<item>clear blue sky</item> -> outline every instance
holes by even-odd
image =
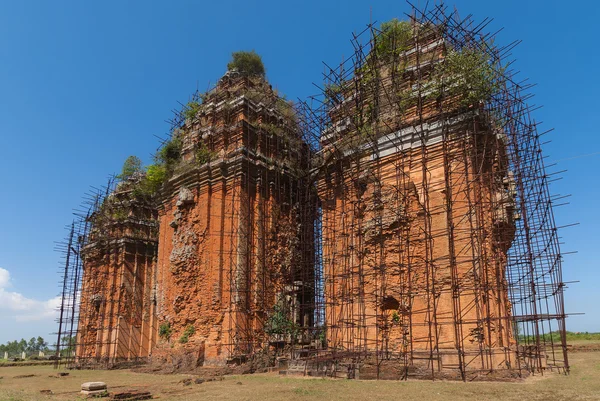
[[[102,185],[110,173],[118,171],[127,155],[136,154],[147,162],[159,144],[154,135],[164,136],[169,129],[164,119],[197,88],[204,89],[223,74],[232,51],[254,49],[263,56],[270,82],[293,99],[314,93],[313,82],[320,82],[324,61],[332,65],[351,53],[351,33],[362,29],[372,15],[378,22],[401,16],[410,9],[403,1],[286,2],[216,1],[0,1],[0,7],[0,168],[2,180],[0,188],[0,329],[0,343],[17,337],[46,336],[55,329],[49,310],[58,294],[58,254],[53,251],[54,242],[65,236],[64,226],[70,222],[72,211],[90,185]],[[582,225],[562,230],[565,251],[580,251],[565,258],[564,280],[581,282],[569,286],[566,296],[568,312],[586,312],[568,319],[568,329],[600,331],[598,260],[600,226],[598,173],[600,169],[600,135],[597,122],[600,88],[596,34],[600,6],[594,1],[569,3],[545,0],[455,1],[461,15],[473,14],[476,20],[493,17],[490,31],[505,27],[497,39],[504,44],[520,38],[524,42],[514,52],[521,75],[538,84],[532,103],[545,105],[534,114],[544,129],[556,128],[544,149],[549,161],[560,160],[557,170],[568,169],[562,180],[552,184],[553,193],[572,194],[571,204],[555,210],[559,226],[579,221]]]

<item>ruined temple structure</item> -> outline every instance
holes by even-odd
[[[315,195],[302,181],[308,166],[306,146],[300,135],[296,115],[291,105],[277,95],[262,77],[252,77],[230,70],[216,85],[173,135],[172,143],[177,143],[178,160],[170,167],[170,176],[157,196],[142,193],[144,177],[134,177],[119,184],[89,218],[92,228],[83,251],[83,281],[77,356],[81,360],[93,359],[111,364],[121,361],[150,357],[171,359],[173,354],[194,353],[196,364],[224,364],[235,357],[242,360],[269,341],[266,331],[274,329],[269,325],[274,313],[286,313],[287,324],[307,328],[313,326],[313,250],[299,245],[314,237],[312,220],[304,213],[316,213],[299,204],[315,203]]]
[[[120,183],[96,208],[95,212],[86,218],[93,224],[79,253],[84,266],[81,293],[80,317],[76,340],[78,345],[77,354],[82,364],[99,362],[106,363],[116,360],[126,360],[149,356],[157,337],[154,292],[155,263],[158,238],[158,223],[156,208],[146,197],[137,195],[133,189],[142,177],[138,174]]]
[[[328,110],[332,123],[321,137],[323,158],[335,154],[335,161],[323,168],[318,187],[323,206],[323,259],[325,283],[325,311],[329,328],[328,346],[337,350],[359,353],[392,363],[399,358],[410,358],[412,367],[441,372],[463,366],[467,369],[493,370],[516,363],[506,275],[507,253],[514,235],[514,189],[506,153],[506,137],[479,101],[473,101],[457,91],[438,91],[436,79],[440,71],[448,71],[445,84],[452,88],[452,73],[444,65],[450,56],[446,43],[435,28],[420,26],[413,31],[400,52],[391,56],[385,31],[379,36],[379,46],[369,53],[354,78],[330,90],[331,106]],[[392,21],[388,32],[413,29],[407,24]]]
[[[311,202],[311,191],[305,188],[302,180],[307,170],[306,144],[302,141],[293,108],[275,93],[263,78],[251,78],[235,72],[228,72],[206,97],[197,114],[187,120],[178,134],[182,142],[182,165],[167,182],[159,210],[160,230],[158,257],[157,297],[159,320],[171,327],[173,338],[179,338],[191,324],[204,361],[216,364],[235,358],[243,359],[268,342],[265,327],[277,307],[285,309],[293,323],[299,327],[312,326],[313,269],[310,248],[300,246],[301,241],[314,236],[310,216],[304,216],[308,209],[299,205]],[[210,161],[197,159],[208,153]]]
[[[254,53],[237,54],[246,62],[229,64],[228,71],[209,92],[195,95],[173,121],[169,137],[157,155],[156,163],[144,169],[133,163],[104,192],[90,197],[89,209],[76,220],[65,245],[65,269],[58,344],[69,365],[102,366],[148,362],[175,370],[215,366],[279,367],[289,373],[355,378],[404,379],[411,377],[463,379],[510,377],[548,370],[568,372],[561,256],[536,121],[531,118],[525,87],[515,82],[506,67],[510,47],[499,47],[475,24],[440,5],[428,10],[413,9],[411,20],[372,25],[353,40],[354,55],[325,73],[322,93],[292,105],[268,84],[260,58]]]

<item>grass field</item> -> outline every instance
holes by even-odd
[[[135,389],[153,392],[154,399],[169,400],[291,400],[366,400],[370,399],[385,400],[409,399],[422,400],[557,400],[600,400],[600,352],[578,352],[570,354],[572,368],[570,376],[551,373],[543,376],[534,376],[518,382],[452,382],[410,381],[406,382],[390,381],[370,381],[280,377],[276,374],[263,374],[240,376],[227,376],[223,380],[185,386],[181,381],[191,375],[160,375],[137,373],[125,370],[99,371],[70,371],[67,377],[57,377],[57,372],[50,366],[0,367],[0,401],[41,400],[78,400],[81,383],[88,381],[105,381],[111,391]],[[53,390],[53,395],[42,395],[39,390]],[[17,378],[25,374],[35,376]]]
[[[565,337],[568,343],[578,342],[579,341],[591,341],[600,342],[600,333],[580,332],[574,332],[566,331]],[[560,342],[560,336],[559,332],[554,331],[556,332],[546,333],[540,336],[543,340],[548,341],[552,340],[558,343]],[[529,336],[519,336],[521,343],[525,340],[529,342],[534,342],[533,337]]]

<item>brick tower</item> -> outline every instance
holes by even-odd
[[[204,96],[202,103],[192,103],[184,126],[174,134],[174,139],[181,142],[181,160],[163,189],[163,201],[159,209],[160,228],[157,273],[158,316],[165,334],[160,340],[156,355],[172,358],[179,353],[194,354],[194,364],[221,364],[234,358],[242,359],[269,344],[268,325],[283,310],[290,324],[296,327],[309,327],[312,323],[312,309],[305,307],[313,294],[312,248],[302,248],[300,239],[313,224],[304,224],[304,208],[300,207],[307,195],[301,183],[308,166],[306,150],[297,127],[296,115],[290,104],[276,94],[264,78],[231,71],[220,79],[216,87]]]
[[[319,196],[323,203],[323,260],[325,280],[325,306],[329,348],[334,350],[372,356],[375,362],[401,360],[403,366],[432,371],[503,368],[515,363],[506,277],[506,255],[514,234],[511,178],[505,154],[505,136],[483,106],[486,88],[464,89],[486,71],[487,60],[480,54],[451,50],[432,26],[392,21],[373,37],[372,49],[356,71],[354,79],[328,86],[330,126],[321,137],[323,159],[336,160],[325,167],[319,183]],[[460,70],[474,64],[473,70]]]
[[[123,181],[107,196],[88,220],[91,227],[86,243],[81,252],[83,263],[83,274],[77,338],[77,358],[80,365],[101,363],[106,365],[148,357],[156,340],[155,301],[154,292],[155,262],[157,251],[158,229],[157,213],[150,199],[134,190],[143,177],[139,172]]]

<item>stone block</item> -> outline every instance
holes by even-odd
[[[102,390],[82,390],[81,393],[82,395],[88,397],[86,398],[90,398],[105,397],[109,395],[106,389]]]
[[[112,394],[111,397],[112,400],[135,401],[152,399],[152,394],[147,391],[128,390],[126,391]]]
[[[82,392],[83,391],[89,391],[104,390],[108,389],[106,383],[102,382],[86,382],[81,385]]]

